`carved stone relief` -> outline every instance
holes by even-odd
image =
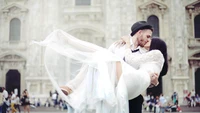
[[[152,14],[160,13],[159,5],[152,3],[153,4],[149,4],[147,7],[147,11],[149,11],[146,13],[154,13]]]
[[[200,59],[200,53],[196,53],[198,54],[194,54],[193,57],[199,57]]]
[[[194,13],[198,13],[196,14],[200,13],[200,7],[195,7],[194,12]]]
[[[12,14],[19,14],[20,12],[20,8],[19,8],[15,6],[14,6],[10,8],[9,12],[12,12]]]
[[[172,78],[173,82],[172,81],[174,88],[174,89],[178,91],[178,90],[181,91],[184,89],[188,89],[188,87],[189,77],[179,77],[177,78]]]
[[[0,58],[0,63],[1,63],[0,67],[1,65],[1,69],[6,68],[15,68],[13,69],[18,68],[20,68],[25,69],[26,65],[26,60],[20,56],[14,54],[12,55],[5,55],[4,57]]]
[[[2,10],[4,15],[4,19],[7,20],[7,18],[8,18],[11,17],[9,18],[18,17],[22,18],[26,15],[24,14],[28,12],[28,9],[16,3],[12,3],[14,4],[11,4],[7,6],[5,6]]]
[[[200,67],[200,60],[189,60],[189,64],[192,66],[195,66]]]
[[[146,17],[147,18],[148,15],[156,14],[157,15],[164,15],[165,11],[166,13],[167,7],[165,4],[152,0],[154,1],[150,1],[143,4],[139,6],[139,8],[143,15],[143,17],[144,21]]]
[[[184,55],[184,48],[183,50],[184,46],[184,43],[181,37],[179,35],[179,37],[175,39],[177,43],[175,45],[177,49],[176,53],[177,51],[177,61],[180,62],[184,62],[184,57],[183,59]]]
[[[50,84],[48,80],[44,85],[44,87],[45,91],[43,92],[48,92],[53,91],[53,87],[51,83]]]
[[[18,60],[23,60],[23,58],[17,55],[7,55],[5,56],[1,59],[8,60],[15,60],[20,61]]]
[[[189,14],[191,19],[193,20],[193,16],[194,17],[199,14],[200,14],[200,1],[197,1],[193,3],[186,6],[186,8]]]
[[[30,87],[29,91],[32,91],[32,93],[36,94],[40,93],[38,92],[39,90],[39,84],[35,83],[30,83]]]

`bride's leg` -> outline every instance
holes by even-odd
[[[78,74],[74,79],[69,81],[69,83],[68,83],[64,86],[62,86],[60,87],[64,94],[67,95],[68,95],[73,92],[73,90],[77,88],[83,80],[84,79],[86,74],[84,73],[88,70],[88,66],[84,66]],[[120,61],[116,62],[116,74],[117,82],[120,78],[122,73],[122,65]]]
[[[71,80],[64,86],[60,86],[61,89],[65,95],[67,95],[73,92],[73,90],[77,88],[83,80],[85,77],[86,73],[85,73],[88,69],[88,65],[86,65],[82,67],[80,71],[76,76],[75,78]]]
[[[61,89],[64,94],[67,95],[71,93],[72,92],[71,88],[70,88],[67,86],[60,86]]]

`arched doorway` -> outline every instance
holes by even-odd
[[[13,91],[17,89],[17,93],[20,97],[20,82],[21,84],[20,77],[21,79],[20,74],[18,70],[9,70],[6,75],[6,88],[9,94],[11,93],[11,91],[15,92]]]
[[[198,68],[195,73],[195,92],[199,94],[200,94],[200,82],[199,84],[200,78],[200,68]]]

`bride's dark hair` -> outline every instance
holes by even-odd
[[[163,55],[164,59],[164,63],[161,73],[160,71],[160,76],[162,76],[166,75],[166,74],[168,70],[168,65],[167,52],[167,48],[166,44],[162,39],[158,38],[152,38],[150,48],[150,50],[160,50]]]

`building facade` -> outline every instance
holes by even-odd
[[[168,50],[168,55],[169,69],[167,75],[162,78],[162,92],[167,96],[171,96],[175,90],[179,95],[179,98],[182,102],[185,93],[194,89],[197,93],[200,93],[200,84],[197,83],[200,81],[200,6],[200,0],[0,0],[0,86],[6,87],[8,91],[10,91],[17,88],[20,95],[24,89],[27,89],[32,97],[40,98],[44,100],[49,96],[49,90],[53,91],[54,89],[48,77],[44,67],[44,61],[43,57],[44,53],[44,48],[30,44],[32,40],[40,41],[45,39],[45,37],[55,29],[61,29],[82,40],[94,43],[100,46],[108,48],[112,43],[124,35],[130,34],[130,29],[133,23],[137,21],[144,20],[150,22],[154,27],[154,36],[159,37],[167,42]]]

